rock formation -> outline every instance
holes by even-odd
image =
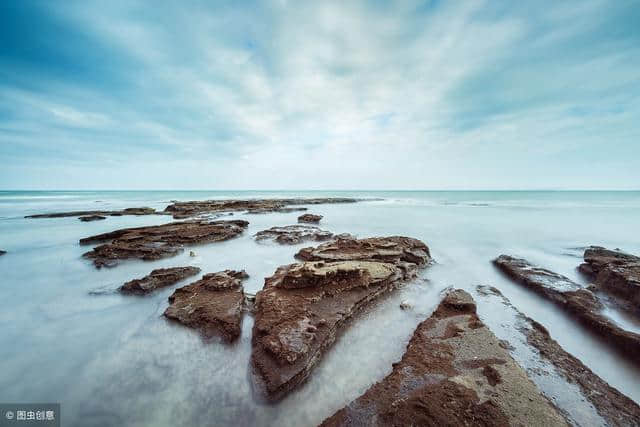
[[[185,267],[178,267],[158,269],[153,270],[150,274],[140,279],[135,279],[127,282],[119,288],[122,293],[143,295],[160,288],[172,285],[188,277],[194,276],[200,272],[200,268],[191,266]]]
[[[522,425],[567,426],[567,422],[547,398],[542,395],[487,327],[478,318],[474,301],[469,294],[461,290],[452,290],[446,296],[431,317],[420,324],[414,333],[400,362],[394,364],[391,374],[372,386],[361,396],[323,422],[322,426],[398,426],[402,425],[447,426],[499,426]]]
[[[640,364],[640,360],[637,356],[640,352],[640,335],[623,329],[601,313],[603,307],[601,303],[593,293],[563,276],[545,269],[532,265],[525,260],[501,254],[493,263],[518,283],[522,284],[533,291],[552,301],[572,315],[575,319],[594,333],[598,335],[606,342],[614,346],[636,363]]]
[[[0,250],[0,256],[5,255],[7,252],[3,250]]]
[[[25,218],[51,218],[74,217],[85,217],[108,216],[114,216],[133,215],[137,216],[144,215],[164,215],[165,213],[156,211],[155,209],[147,207],[139,207],[135,208],[128,208],[121,210],[110,211],[98,210],[81,211],[61,212],[41,214],[31,215],[25,216]],[[96,218],[91,220],[103,219],[101,218]],[[89,220],[82,220],[85,221],[91,221]]]
[[[313,223],[317,224],[318,223],[322,220],[323,216],[322,215],[308,214],[304,214],[298,217],[298,222],[303,223]]]
[[[309,261],[282,266],[273,275],[265,280],[264,289],[257,293],[254,309],[255,319],[252,342],[252,365],[257,389],[269,400],[278,400],[306,379],[312,369],[336,338],[336,334],[346,326],[348,320],[361,309],[400,283],[416,276],[418,268],[425,266],[431,259],[426,245],[418,240],[404,237],[357,239],[342,239],[321,245],[317,249],[309,248],[301,250]],[[330,259],[330,253],[337,259]],[[321,255],[328,259],[320,259]]]
[[[89,222],[101,220],[105,220],[106,218],[105,216],[99,215],[89,215],[85,216],[80,216],[78,219],[83,222]]]
[[[189,245],[227,240],[236,237],[247,228],[249,222],[241,220],[231,221],[197,221],[175,222],[162,225],[122,229],[81,239],[80,244],[86,244],[109,241],[82,255],[93,260],[94,265],[98,268],[105,266],[115,266],[119,260],[130,259],[155,260],[176,255],[183,249],[183,245]]]
[[[174,202],[165,208],[165,212],[171,214],[177,219],[190,217],[204,213],[210,213],[236,211],[245,211],[249,213],[288,212],[299,210],[307,210],[299,205],[309,205],[339,203],[354,203],[359,199],[345,198],[297,198],[295,199],[262,199],[240,200],[216,200],[200,201]]]
[[[226,341],[232,341],[240,337],[244,298],[242,280],[249,278],[245,271],[226,270],[219,272],[206,274],[200,280],[176,290],[169,298],[170,305],[164,313],[166,317],[198,330],[207,338],[218,334]]]
[[[298,244],[307,241],[327,241],[333,237],[333,233],[326,231],[314,226],[304,225],[289,225],[287,226],[273,227],[269,229],[258,232],[255,236],[256,240],[260,241],[261,240],[271,239],[280,244]]]
[[[640,316],[640,257],[617,251],[610,250],[600,247],[593,246],[585,250],[584,257],[585,263],[580,266],[580,271],[591,276],[597,289],[604,291],[624,301],[626,308]]]

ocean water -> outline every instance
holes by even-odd
[[[640,192],[230,192],[200,191],[96,192],[0,192],[0,248],[9,252],[0,258],[0,297],[5,305],[0,312],[0,402],[61,402],[63,425],[78,426],[270,425],[311,426],[319,423],[389,373],[393,362],[399,360],[416,325],[430,315],[447,287],[465,288],[476,296],[476,285],[497,286],[516,308],[546,326],[553,338],[614,387],[640,403],[640,371],[546,301],[508,280],[493,267],[490,260],[503,253],[521,256],[586,285],[585,279],[576,271],[585,245],[600,245],[640,254]],[[293,255],[306,244],[291,246],[255,242],[251,236],[261,229],[295,223],[297,214],[233,215],[250,221],[249,230],[236,240],[194,247],[197,257],[188,257],[188,251],[175,257],[153,262],[128,261],[112,269],[97,270],[80,255],[91,248],[77,244],[80,238],[120,228],[169,222],[169,216],[110,217],[103,221],[82,224],[77,218],[25,219],[25,215],[45,212],[149,206],[162,209],[173,200],[298,196],[303,197],[349,196],[376,199],[359,203],[311,206],[309,212],[323,214],[322,228],[338,233],[348,232],[361,237],[402,234],[424,240],[436,262],[413,281],[366,310],[344,332],[304,384],[275,406],[261,402],[253,395],[249,367],[252,317],[244,317],[242,337],[232,345],[203,340],[197,333],[162,318],[169,294],[195,277],[145,297],[122,296],[114,291],[123,283],[160,267],[196,265],[205,273],[228,269],[245,269],[250,275],[244,290],[255,293],[279,265],[294,262]],[[513,339],[513,315],[497,299],[477,297],[479,314],[499,338]],[[609,307],[606,314],[628,330],[640,331],[640,324]],[[533,356],[513,354],[535,378]],[[398,309],[401,301],[408,300],[414,308],[406,311]],[[548,395],[561,395],[550,384]],[[535,380],[542,388],[549,380]]]

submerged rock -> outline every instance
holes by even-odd
[[[135,279],[127,282],[119,288],[122,293],[143,295],[151,292],[157,289],[175,284],[179,281],[197,274],[200,272],[200,268],[191,266],[185,267],[177,267],[158,269],[154,270],[148,275],[140,279]]]
[[[593,246],[585,250],[584,257],[585,263],[579,267],[581,271],[592,277],[597,288],[623,300],[633,312],[640,315],[640,257],[618,251],[610,250],[600,247]]]
[[[197,221],[175,222],[162,225],[122,229],[85,238],[80,240],[80,244],[87,244],[106,241],[111,241],[96,247],[82,256],[93,260],[94,265],[98,268],[105,266],[115,266],[119,260],[129,259],[154,260],[166,257],[174,256],[182,250],[184,244],[189,245],[227,240],[236,237],[247,228],[249,222],[241,220],[231,221]]]
[[[103,219],[105,219],[96,217],[113,216],[134,215],[138,216],[143,215],[164,215],[165,213],[156,211],[155,209],[148,207],[138,207],[134,208],[128,208],[121,210],[109,211],[111,210],[97,210],[81,211],[61,212],[41,214],[31,215],[25,216],[25,218],[51,218],[74,217],[79,217],[94,218],[92,219],[85,219],[79,218],[83,221],[89,221]]]
[[[170,305],[164,313],[166,317],[198,330],[207,338],[218,335],[227,341],[232,341],[240,337],[244,297],[242,281],[249,277],[245,271],[226,270],[219,272],[206,274],[200,280],[176,290],[169,298]]]
[[[280,244],[298,244],[307,241],[325,241],[330,239],[334,236],[333,233],[326,231],[314,226],[304,225],[290,225],[286,226],[273,227],[269,229],[258,232],[255,236],[256,240],[260,240],[271,239]]]
[[[305,223],[318,223],[322,220],[323,216],[321,215],[309,214],[305,214],[298,217],[298,222]]]
[[[5,255],[7,252],[3,250],[0,250],[0,256]]]
[[[445,297],[431,317],[419,324],[412,337],[400,362],[394,364],[391,374],[372,386],[361,396],[323,422],[322,426],[363,426],[418,425],[469,426],[473,425],[492,426],[525,425],[568,426],[567,422],[547,398],[542,395],[520,367],[500,344],[497,338],[477,317],[475,303],[469,294],[461,290],[452,290]]]
[[[533,291],[552,301],[572,315],[575,319],[594,333],[598,335],[605,341],[619,350],[633,361],[640,364],[640,360],[637,356],[640,352],[640,335],[623,329],[610,319],[606,317],[601,313],[603,306],[596,296],[590,291],[573,282],[566,277],[531,264],[525,260],[501,254],[493,263],[518,283],[522,284]]]
[[[262,199],[240,200],[217,200],[197,201],[179,202],[175,201],[170,205],[165,208],[165,212],[173,215],[175,219],[182,218],[186,218],[205,213],[225,212],[232,211],[245,211],[249,213],[288,212],[307,209],[299,206],[304,205],[329,204],[336,203],[355,203],[359,199],[347,198],[298,198],[294,199]]]
[[[418,268],[425,266],[430,259],[428,247],[416,239],[400,237],[391,237],[359,240],[343,238],[337,247],[354,245],[368,248],[367,257],[349,259],[346,255],[337,260],[318,260],[292,264],[279,267],[273,276],[266,278],[263,290],[257,293],[254,309],[255,319],[252,342],[252,365],[257,388],[268,400],[278,400],[306,379],[314,366],[334,341],[338,333],[345,328],[348,320],[361,309],[401,282],[415,277]],[[399,256],[393,257],[380,256],[392,248],[399,254],[407,252],[412,254],[410,261]],[[375,259],[377,255],[384,259]]]
[[[89,222],[101,220],[105,220],[106,218],[105,216],[99,215],[88,215],[86,216],[82,216],[78,218],[80,221],[85,222]]]

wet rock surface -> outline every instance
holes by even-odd
[[[188,277],[194,276],[200,272],[200,268],[191,266],[185,267],[177,267],[158,269],[154,270],[148,275],[140,279],[135,279],[127,282],[119,288],[120,292],[127,294],[132,294],[143,295],[151,292],[157,289],[172,285]]]
[[[78,219],[83,222],[89,222],[101,220],[105,220],[106,218],[105,216],[99,215],[89,215],[85,216],[80,216]]]
[[[234,220],[230,221],[194,221],[176,222],[155,226],[128,228],[118,230],[89,237],[80,240],[81,245],[109,241],[82,255],[86,258],[91,259],[98,269],[104,266],[111,267],[117,265],[118,261],[128,259],[155,260],[176,255],[183,250],[183,245],[190,245],[223,241],[236,237],[247,228],[249,222],[241,220]]]
[[[349,319],[360,310],[385,293],[393,289],[400,283],[416,276],[418,268],[425,266],[430,261],[429,250],[425,244],[417,240],[404,237],[357,239],[343,239],[319,246],[318,253],[344,250],[338,260],[312,259],[313,248],[302,249],[311,261],[282,266],[270,277],[265,279],[265,286],[256,296],[254,311],[255,319],[253,330],[251,359],[255,385],[260,393],[269,400],[278,400],[307,378],[314,366],[335,340],[338,332],[345,328]],[[358,252],[351,251],[355,247],[361,248]],[[355,255],[349,258],[348,253]],[[393,251],[393,256],[387,253]]]
[[[602,314],[603,305],[591,291],[583,288],[566,277],[531,264],[525,260],[501,254],[493,263],[515,281],[535,292],[552,301],[569,313],[580,323],[606,342],[619,350],[624,355],[637,364],[640,364],[640,360],[637,356],[640,352],[640,335],[623,329],[610,319]]]
[[[575,384],[580,388],[581,396],[576,396],[576,399],[585,399],[594,407],[597,413],[606,424],[613,426],[632,426],[640,420],[640,407],[632,400],[611,386],[594,373],[578,359],[563,349],[550,335],[544,326],[520,312],[496,287],[478,286],[477,290],[482,295],[491,295],[501,299],[503,304],[513,310],[524,323],[517,329],[525,335],[527,344],[536,349],[540,357],[553,365],[557,373],[565,379],[568,384]],[[601,423],[597,420],[592,419],[588,420],[572,420],[575,425],[596,425]],[[589,411],[584,408],[576,408],[576,403],[567,408],[561,408],[573,412],[578,411],[579,415],[589,417],[584,413]],[[571,390],[564,390],[565,394]]]
[[[322,426],[383,426],[398,425],[493,426],[528,425],[568,426],[567,422],[554,406],[538,390],[491,332],[477,317],[475,302],[469,294],[461,290],[452,290],[445,297],[430,318],[422,322],[415,331],[401,360],[394,364],[391,374],[372,386],[361,396],[323,422]]]
[[[200,280],[176,290],[169,298],[170,305],[164,313],[166,317],[198,330],[206,337],[220,336],[227,342],[233,341],[241,335],[241,326],[244,303],[244,297],[242,281],[249,277],[245,271],[225,270],[204,275]]]
[[[321,221],[323,217],[322,215],[308,214],[304,214],[300,216],[299,216],[297,220],[301,223],[313,223],[317,224]]]
[[[616,250],[610,250],[600,247],[593,246],[585,250],[584,257],[585,263],[579,267],[580,271],[592,277],[597,288],[614,296],[621,300],[624,307],[640,317],[640,257],[629,254]]]
[[[341,203],[355,203],[359,199],[347,198],[296,198],[294,199],[262,199],[240,200],[217,200],[199,201],[175,202],[165,208],[165,212],[173,215],[176,219],[192,217],[199,214],[206,213],[237,211],[245,211],[249,213],[290,212],[298,210],[307,210],[299,205],[311,205]]]
[[[255,236],[256,241],[267,240],[272,240],[281,244],[298,244],[307,241],[318,241],[316,242],[326,241],[334,237],[333,233],[321,229],[315,226],[305,225],[290,225],[286,226],[278,226],[265,230],[259,231]]]
[[[27,218],[52,218],[75,217],[98,217],[132,215],[140,216],[143,215],[164,215],[165,213],[156,211],[155,209],[148,207],[138,207],[134,208],[128,208],[121,210],[97,210],[79,211],[61,212],[40,214],[24,216]],[[95,218],[95,220],[101,219],[103,218]],[[91,220],[83,220],[87,222]]]

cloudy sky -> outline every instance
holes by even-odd
[[[487,189],[640,188],[640,0],[530,1],[275,1],[52,1],[8,0],[0,2],[0,189]]]

